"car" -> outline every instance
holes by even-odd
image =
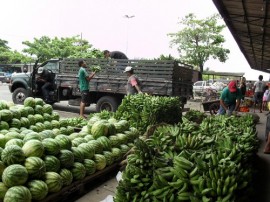
[[[4,72],[0,72],[0,82],[5,83],[6,81],[7,80]]]

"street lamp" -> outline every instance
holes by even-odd
[[[129,27],[129,19],[133,18],[136,16],[134,15],[129,16],[131,15],[124,15],[124,19],[125,17],[128,21],[127,22],[127,31],[126,35],[127,33],[126,40],[126,54],[127,56],[128,48],[128,41]]]

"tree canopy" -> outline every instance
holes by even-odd
[[[225,41],[224,37],[221,33],[226,26],[222,24],[218,24],[218,20],[220,19],[220,16],[215,14],[205,19],[197,19],[195,15],[191,13],[184,17],[179,23],[183,28],[179,32],[175,33],[169,33],[168,35],[171,39],[170,46],[177,46],[177,49],[180,55],[180,60],[188,64],[198,67],[201,73],[203,72],[205,62],[211,58],[217,59],[221,62],[225,62],[228,58],[228,54],[230,53],[229,49],[224,48],[223,45]]]

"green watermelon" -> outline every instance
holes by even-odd
[[[45,128],[45,127],[43,123],[39,122],[38,122],[34,125],[37,127],[37,131],[40,132],[46,129]]]
[[[111,144],[110,140],[106,137],[104,136],[102,136],[98,138],[97,141],[99,141],[102,145],[103,150],[107,150],[107,151],[111,150]]]
[[[27,109],[28,115],[34,115],[35,113],[34,108],[33,108],[29,106],[25,107],[26,111]]]
[[[114,162],[114,157],[112,153],[113,152],[107,151],[103,151],[103,155],[106,159],[106,165],[109,166],[113,164]]]
[[[1,158],[5,165],[18,164],[24,162],[25,158],[23,151],[19,146],[15,145],[12,145],[5,147],[2,152],[1,157]]]
[[[9,125],[8,122],[4,121],[0,121],[0,130],[8,130],[9,129]]]
[[[55,120],[52,120],[51,123],[52,124],[52,128],[60,128],[60,125],[59,121]]]
[[[130,150],[129,146],[122,144],[121,146],[120,144],[121,156],[122,156],[126,155],[129,151]]]
[[[42,141],[42,142],[45,149],[45,154],[50,155],[57,155],[60,151],[60,146],[57,140],[56,140],[52,138],[47,138]]]
[[[24,165],[28,172],[30,178],[33,179],[39,179],[44,175],[46,171],[46,167],[45,163],[41,158],[37,157],[29,157],[25,159]]]
[[[60,169],[60,164],[61,166],[59,159],[54,156],[50,155],[48,155],[44,157],[44,162],[46,167],[46,171],[49,172],[58,172]]]
[[[99,170],[103,170],[106,166],[106,159],[103,155],[99,154],[95,154],[93,159],[96,164],[96,169]]]
[[[57,135],[55,138],[58,142],[60,146],[61,149],[66,149],[70,150],[72,145],[72,143],[70,139],[69,140],[68,136],[64,135],[59,134],[61,135]]]
[[[50,104],[46,104],[44,105],[43,106],[43,113],[52,114],[53,110],[53,108]]]
[[[9,109],[8,104],[6,100],[0,100],[0,110],[7,109]]]
[[[114,118],[110,118],[109,117],[108,122],[113,124],[118,122],[118,120]]]
[[[129,125],[128,121],[124,120],[121,120],[116,123],[114,123],[116,130],[117,133],[122,133],[127,130],[129,129]]]
[[[19,109],[14,107],[10,108],[11,113],[12,111],[13,117],[14,118],[15,118],[19,120],[21,117],[21,113]]]
[[[72,146],[76,146],[75,147],[80,145],[80,144],[88,142],[83,138],[79,137],[72,140]]]
[[[63,184],[63,186],[67,186],[71,184],[73,180],[73,176],[71,171],[67,169],[63,168],[64,169],[61,169],[59,173],[62,178]]]
[[[3,183],[8,187],[16,186],[19,185],[23,185],[28,179],[28,174],[27,169],[23,166],[18,164],[14,164],[5,168],[4,172],[3,170],[2,179]]]
[[[52,120],[54,120],[59,121],[60,117],[59,113],[54,111],[53,111],[51,115],[52,115]]]
[[[28,97],[24,100],[24,104],[25,108],[27,106],[34,108],[35,106],[35,99],[32,97]]]
[[[19,132],[13,131],[11,131],[7,133],[6,132],[5,137],[7,141],[15,138],[19,139],[23,139],[24,138],[23,135],[22,136]]]
[[[5,195],[8,189],[8,187],[2,182],[0,182],[0,201],[3,201]]]
[[[59,131],[60,129],[60,134],[65,135],[67,135],[65,136],[69,135],[66,127],[60,127]],[[60,123],[60,125],[61,125],[61,124]]]
[[[87,143],[92,146],[93,147],[94,147],[95,154],[96,153],[101,154],[103,151],[103,145],[98,141],[96,140],[92,140]]]
[[[117,133],[116,135],[119,139],[119,143],[122,144],[126,144],[128,139],[127,140],[127,135],[122,133]]]
[[[90,145],[87,143],[83,143],[79,145],[78,148],[83,152],[84,158],[85,159],[89,159],[93,158],[93,157],[95,153],[94,147]]]
[[[25,143],[22,148],[23,151],[25,156],[28,157],[32,156],[37,157],[42,157],[44,152],[44,147],[42,142],[38,140],[32,139],[34,140],[30,140],[26,142]]]
[[[0,161],[0,182],[2,179],[2,174],[4,170],[6,167],[2,161]]]
[[[75,162],[72,167],[71,170],[74,180],[82,180],[86,175],[86,170],[83,164],[78,162]]]
[[[12,111],[11,111],[7,109],[4,109],[0,111],[0,116],[2,121],[8,122],[12,120],[13,116]]]
[[[37,140],[41,141],[41,138],[37,132],[31,132],[27,134],[24,136],[24,137],[23,141],[26,142],[30,140]]]
[[[56,128],[53,128],[52,131],[54,135],[55,138],[56,136],[61,134],[61,133],[60,129]]]
[[[50,121],[44,121],[44,123],[43,123],[46,129],[49,130],[53,129],[52,125]]]
[[[4,202],[31,202],[32,197],[30,192],[28,188],[24,186],[16,186],[9,188],[5,195],[4,200]]]
[[[93,160],[89,159],[84,159],[83,164],[85,167],[86,171],[86,175],[89,175],[87,176],[94,174],[96,171],[96,164]]]
[[[35,132],[29,129],[25,129],[27,130],[23,130],[19,133],[23,136],[24,136],[32,132]]]
[[[37,105],[44,106],[42,105],[47,104],[42,100],[44,99],[39,98],[35,98],[35,105]]]
[[[61,167],[66,168],[68,168],[72,166],[74,162],[74,156],[72,152],[66,149],[62,149],[61,151],[60,149],[60,152],[58,156],[59,161],[60,159]]]
[[[39,123],[37,122],[43,123],[44,121],[44,119],[42,115],[40,114],[36,114],[34,115],[35,119],[35,123]]]
[[[15,132],[20,133],[20,128],[10,127],[9,130],[9,132]]]
[[[43,115],[44,121],[48,121],[51,122],[52,120],[51,114],[44,113]]]
[[[48,187],[46,183],[44,181],[40,180],[32,180],[27,183],[27,186],[31,194],[33,200],[41,200],[45,198],[47,196],[48,192]]]
[[[5,135],[1,134],[0,135],[0,147],[3,148],[4,148],[7,141],[8,141],[5,137]]]
[[[36,132],[39,132],[39,130],[37,126],[35,125],[31,125],[29,129]]]
[[[82,150],[84,149],[76,147],[72,147],[71,150],[73,153],[74,157],[74,161],[77,162],[83,162],[84,158],[84,152]]]
[[[92,140],[94,140],[93,136],[91,135],[87,135],[83,138],[88,142]]]
[[[67,134],[69,135],[73,133],[74,133],[74,127],[70,126],[68,126],[67,129]]]
[[[39,105],[36,105],[34,109],[35,114],[38,114],[43,115],[43,107]]]
[[[114,160],[114,161],[118,161],[121,160],[122,156],[122,153],[120,149],[118,148],[112,148],[111,152],[112,152]]]
[[[10,127],[20,128],[21,127],[21,123],[19,119],[15,118],[14,118],[10,121],[9,126]]]
[[[29,128],[30,127],[30,123],[28,119],[29,118],[23,117],[22,116],[20,120],[21,124],[21,127]]]
[[[29,121],[30,125],[35,125],[36,122],[35,117],[35,116],[31,114],[30,113],[27,117]]]
[[[54,135],[52,130],[44,130],[39,133],[41,139],[43,140],[47,138],[54,138]]]
[[[21,117],[27,117],[28,115],[28,110],[26,108],[22,107],[20,107],[19,110],[21,114]]]
[[[24,143],[23,140],[15,138],[14,139],[10,139],[6,144],[5,147],[12,145],[16,145],[20,147],[22,147]]]
[[[47,184],[48,188],[48,192],[51,193],[59,192],[62,188],[63,184],[62,178],[58,173],[54,172],[47,172],[45,173],[44,182]]]
[[[108,129],[108,136],[113,135],[117,134],[116,133],[116,129],[114,124],[112,123],[107,123]]]
[[[107,136],[108,134],[108,126],[106,121],[102,120],[96,122],[92,125],[91,129],[91,133],[96,140],[99,137],[103,136]]]
[[[67,127],[69,124],[68,119],[60,119],[59,122],[61,127]]]

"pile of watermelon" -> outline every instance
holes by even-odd
[[[98,116],[93,116],[87,123],[80,132],[75,132],[73,127],[69,126],[69,121],[66,119],[60,119],[59,114],[53,110],[51,105],[47,105],[41,99],[29,97],[25,100],[24,105],[12,105],[4,101],[0,101],[0,201],[22,201],[43,200],[48,194],[58,192],[64,187],[95,173],[116,162],[122,159],[124,155],[128,152],[133,145],[134,139],[139,136],[138,130],[129,126],[128,122],[123,120],[119,121],[113,118],[103,119]]]

